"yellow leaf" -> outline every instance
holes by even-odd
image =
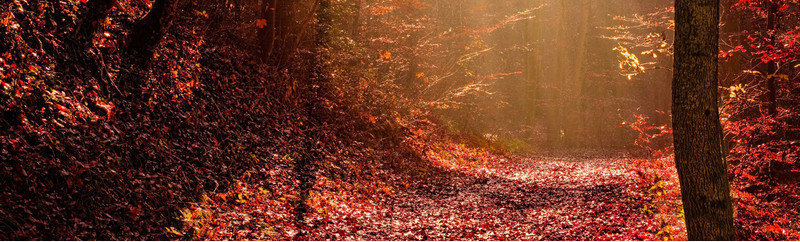
[[[765,77],[768,79],[772,78],[776,78],[786,80],[790,79],[789,78],[789,76],[784,74],[772,74]]]
[[[391,196],[392,196],[393,192],[392,193],[392,188],[387,186],[386,187],[382,187],[380,190],[385,194]]]
[[[386,59],[391,59],[392,56],[391,52],[385,51],[385,52],[381,54],[381,58]]]
[[[173,227],[167,227],[166,230],[167,232],[177,235],[182,236],[183,234],[178,231]]]

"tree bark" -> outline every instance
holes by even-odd
[[[290,47],[287,52],[293,53],[299,47],[306,29],[317,12],[317,9],[320,4],[321,0],[315,0],[312,6],[308,16],[304,19],[302,24],[300,28],[299,29],[294,42]]]
[[[264,60],[268,60],[272,54],[275,43],[276,33],[276,19],[277,21],[276,12],[276,0],[263,0],[261,8],[262,12],[262,18],[266,21],[267,25],[260,32],[261,48],[262,56]]]
[[[126,44],[126,48],[129,53],[140,62],[145,62],[150,59],[155,49],[170,28],[176,11],[179,0],[156,0],[152,8],[147,15],[136,23],[128,36]]]
[[[767,70],[766,75],[768,75],[767,86],[768,109],[768,113],[773,116],[777,114],[777,89],[776,78],[778,63],[774,60],[770,60],[767,64]],[[768,27],[767,25],[769,36],[771,46],[776,49],[778,48],[776,38],[778,29],[777,28],[778,8],[777,4],[771,1],[767,1],[768,7]]]
[[[524,43],[529,49],[526,53],[524,63],[525,85],[525,90],[523,94],[526,98],[525,100],[526,124],[533,126],[538,118],[537,110],[538,106],[537,102],[539,98],[539,84],[541,72],[539,71],[541,68],[540,60],[541,53],[536,42],[541,39],[539,32],[542,27],[530,20],[525,22],[525,31],[522,31]]]
[[[288,59],[292,53],[288,50],[291,44],[292,30],[297,30],[296,21],[297,12],[294,6],[300,1],[292,0],[277,0],[275,8],[276,13],[275,28],[275,45],[274,43],[271,59],[272,63],[270,64],[277,66],[282,66]]]
[[[118,78],[120,86],[123,91],[122,95],[132,95],[130,99],[138,99],[142,86],[140,82],[143,78],[142,72],[150,65],[154,51],[169,29],[176,12],[178,4],[180,0],[156,0],[152,8],[145,17],[136,22],[129,33],[123,50],[132,60],[130,66],[121,69]]]
[[[569,64],[570,68],[564,70],[568,71],[564,75],[566,78],[565,86],[568,93],[566,102],[567,106],[564,110],[571,110],[564,121],[566,128],[564,128],[564,141],[568,147],[574,147],[578,146],[578,139],[587,135],[585,125],[590,123],[579,122],[581,117],[584,117],[592,115],[583,112],[582,108],[585,101],[583,90],[586,80],[586,59],[588,52],[588,39],[591,22],[592,5],[590,0],[575,1],[570,4],[578,4],[583,7],[576,9],[579,12],[571,22],[577,22],[578,25],[577,34],[569,37],[573,43],[572,57]]]
[[[731,198],[726,164],[722,150],[722,132],[718,110],[718,76],[719,0],[676,0],[676,30],[673,90],[673,105],[672,109],[674,130],[675,158],[680,182],[688,235],[690,240],[733,240],[735,235]]]
[[[357,0],[354,4],[354,14],[353,21],[351,27],[351,38],[355,40],[360,33],[359,29],[361,25],[361,14],[363,2],[363,0]]]

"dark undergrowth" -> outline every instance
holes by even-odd
[[[255,47],[237,39],[247,35],[232,34],[238,30],[215,26],[221,21],[249,17],[236,15],[221,19],[212,19],[189,3],[180,6],[181,14],[146,66],[138,64],[120,50],[132,22],[146,11],[144,4],[133,2],[117,7],[127,11],[115,11],[105,20],[91,47],[85,50],[76,49],[72,33],[84,4],[77,1],[43,1],[5,1],[0,6],[0,101],[2,116],[0,123],[0,193],[0,239],[49,240],[153,240],[201,238],[187,218],[187,212],[214,199],[243,204],[246,198],[234,192],[245,183],[260,183],[260,190],[282,195],[271,204],[283,207],[293,216],[264,222],[269,227],[298,227],[295,207],[302,203],[299,185],[323,179],[344,180],[372,180],[384,163],[402,160],[403,152],[388,152],[400,146],[399,140],[377,143],[373,135],[392,136],[384,131],[392,129],[361,120],[355,112],[335,103],[326,103],[325,95],[307,95],[318,92],[306,86],[308,76],[299,71],[307,64],[299,56],[296,64],[279,68],[261,64]],[[297,167],[300,160],[308,163],[312,177],[298,177]],[[133,87],[119,85],[121,75],[133,79]],[[297,233],[265,238],[290,238]],[[220,198],[232,192],[234,200]]]

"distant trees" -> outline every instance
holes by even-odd
[[[732,203],[725,159],[722,149],[722,129],[719,121],[717,79],[719,44],[719,0],[677,0],[676,5],[676,30],[672,112],[674,131],[675,157],[680,183],[689,240],[733,240],[735,234]]]

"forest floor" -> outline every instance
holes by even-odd
[[[655,187],[662,187],[664,180],[655,186],[647,183],[639,166],[624,158],[569,158],[535,157],[503,158],[493,157],[493,161],[477,165],[457,165],[445,166],[450,174],[438,175],[435,179],[423,180],[403,191],[383,196],[377,204],[366,209],[340,209],[327,222],[315,225],[305,239],[320,240],[570,240],[648,240],[677,239],[671,236],[681,237],[680,225],[670,224],[652,207],[658,203],[651,194]]]

